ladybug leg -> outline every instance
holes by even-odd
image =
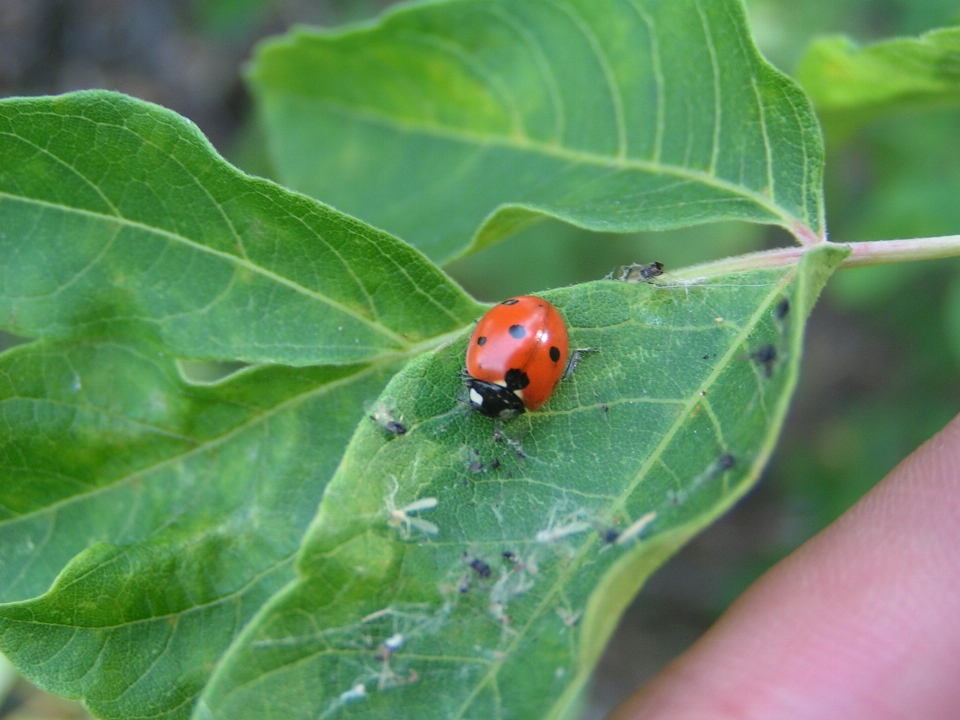
[[[564,373],[561,379],[566,380],[573,374],[583,355],[589,354],[600,353],[600,349],[594,348],[582,348],[573,350]]]

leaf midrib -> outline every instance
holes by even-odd
[[[140,468],[126,475],[116,478],[108,484],[96,488],[87,492],[75,494],[37,510],[19,515],[14,518],[0,522],[0,528],[18,523],[50,512],[54,512],[72,504],[115,489],[138,477],[142,477],[164,467],[212,449],[227,442],[248,429],[268,420],[285,409],[316,396],[321,396],[340,387],[362,379],[382,369],[398,358],[392,357],[371,364],[356,373],[290,397],[274,406],[255,415],[243,423],[216,437],[199,443],[185,451],[170,456],[154,464]]]
[[[0,191],[0,199],[30,204],[66,213],[89,217],[108,224],[116,224],[162,237],[194,249],[220,258],[292,289],[296,292],[323,303],[336,310],[369,327],[398,345],[399,349],[408,350],[412,344],[401,336],[388,328],[367,318],[348,306],[340,302],[254,263],[248,259],[209,247],[177,233],[126,218],[50,202]],[[329,347],[345,347],[356,348],[356,345],[331,346]]]
[[[723,179],[711,173],[686,167],[632,157],[605,155],[565,147],[555,143],[544,143],[525,136],[514,136],[486,134],[429,123],[405,121],[366,109],[362,109],[313,95],[288,92],[316,103],[353,120],[375,124],[399,132],[422,135],[474,145],[534,153],[553,159],[616,170],[634,170],[654,175],[670,176],[711,187],[750,201],[777,218],[782,226],[796,236],[798,226],[812,237],[818,236],[809,225],[769,199],[763,193]]]
[[[12,622],[40,626],[79,629],[115,630],[171,618],[175,618],[224,603],[242,594],[264,578],[295,559],[298,550],[294,550],[254,575],[251,579],[238,588],[210,601],[189,606],[184,609],[114,624],[100,625],[85,625],[62,623],[32,619],[20,619],[0,618]],[[31,604],[44,597],[47,593],[38,597],[10,603],[0,603],[0,609],[14,608]],[[75,578],[66,586],[50,589],[48,593],[54,590],[60,591],[80,581],[90,574],[99,570],[100,566],[90,567],[86,573]]]

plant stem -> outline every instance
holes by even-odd
[[[841,267],[853,267],[879,264],[948,258],[960,255],[960,235],[900,240],[878,241],[852,243],[848,244],[852,251],[851,255],[842,263]]]
[[[840,268],[937,259],[960,256],[960,235],[898,240],[860,242],[841,244],[851,249],[851,255],[842,262]],[[706,277],[733,272],[740,272],[753,269],[791,265],[798,262],[804,253],[823,243],[812,245],[782,248],[736,256],[677,270],[673,274],[684,279]]]

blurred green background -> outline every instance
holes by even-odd
[[[811,322],[801,384],[777,453],[756,491],[655,575],[625,616],[599,670],[587,716],[596,720],[699,636],[749,582],[843,512],[903,458],[960,411],[960,261],[939,261],[845,271],[833,279]],[[269,176],[270,168],[242,77],[243,65],[257,39],[284,31],[292,23],[334,25],[372,17],[389,3],[384,0],[0,0],[0,96],[48,94],[95,87],[119,90],[173,108],[196,122],[227,157],[250,172]],[[851,241],[960,233],[960,97],[957,108],[889,117],[843,137],[827,126],[827,217],[832,240]],[[659,260],[669,268],[789,242],[781,231],[733,223],[655,234],[599,236],[548,220],[447,268],[473,294],[486,300],[602,277],[621,264]],[[785,72],[793,72],[810,38],[825,33],[845,33],[863,42],[960,23],[960,0],[747,0],[757,39],[766,56]],[[78,705],[46,696],[17,678],[0,657],[0,719],[85,717]]]

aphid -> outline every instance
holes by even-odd
[[[511,618],[506,612],[506,607],[504,603],[500,602],[492,602],[489,607],[489,610],[491,614],[498,623],[505,628],[508,628],[511,622]]]
[[[584,355],[588,354],[599,353],[600,349],[586,348],[582,348],[574,351],[571,356],[570,360],[565,371],[561,379],[565,380],[571,376],[575,370]]]
[[[395,612],[392,606],[389,606],[373,612],[363,617],[360,622],[363,623],[367,623],[385,617],[389,617]]]
[[[501,554],[502,557],[509,562],[514,563],[518,562],[518,556],[512,551],[508,550],[504,550]]]
[[[568,610],[563,606],[559,606],[555,610],[556,613],[560,618],[566,627],[571,628],[577,625],[582,615],[580,611],[575,612]]]
[[[512,448],[516,451],[519,457],[524,457],[522,450],[522,446],[519,440],[511,438],[506,438],[506,443]]]
[[[616,542],[620,536],[620,532],[611,526],[601,525],[595,525],[595,528],[601,538],[605,543],[612,544]]]
[[[367,694],[365,685],[361,683],[356,683],[351,689],[340,694],[338,699],[341,704],[344,704],[366,698]]]
[[[621,267],[621,274],[619,279],[624,282],[647,282],[663,274],[663,264],[659,262],[655,262],[648,264],[633,264]]]
[[[475,449],[464,449],[460,456],[463,457],[466,468],[470,473],[477,474],[485,471],[485,465],[481,462],[479,452]]]
[[[777,359],[778,354],[775,346],[771,344],[765,344],[753,352],[750,357],[761,366],[765,377],[770,377],[773,371],[773,367]]]
[[[393,654],[403,646],[405,642],[404,634],[396,633],[381,644],[376,654],[376,659],[384,662],[388,662],[392,658]]]
[[[489,565],[479,558],[473,558],[467,565],[476,572],[480,578],[485,579],[489,578],[491,575],[491,569]]]
[[[790,310],[790,302],[789,298],[783,298],[776,305],[774,312],[776,319],[782,321],[788,314]]]
[[[616,541],[616,545],[621,545],[638,536],[656,519],[657,515],[656,511],[650,511],[642,516],[628,527],[621,533]]]
[[[428,535],[436,535],[439,531],[438,526],[430,522],[417,517],[411,517],[411,514],[430,510],[436,507],[438,503],[437,498],[433,497],[420,498],[400,508],[395,507],[395,496],[398,489],[398,484],[395,478],[393,480],[394,486],[385,501],[385,509],[388,519],[388,526],[397,529],[401,539],[406,540],[410,538],[413,528]]]
[[[504,613],[510,600],[527,592],[533,588],[535,583],[532,577],[524,572],[511,570],[500,577],[490,592],[490,612],[496,617],[501,617]]]
[[[722,472],[733,468],[736,463],[734,456],[729,453],[723,453],[717,461],[717,470]]]
[[[535,540],[540,543],[553,543],[571,535],[577,534],[587,531],[592,527],[589,523],[582,521],[572,521],[566,525],[555,527],[549,525],[547,529],[536,532]]]
[[[518,296],[496,305],[480,319],[471,336],[467,351],[464,381],[468,391],[468,402],[474,409],[491,418],[508,419],[529,411],[536,411],[546,403],[561,380],[577,364],[578,352],[570,357],[567,327],[558,310],[546,300],[532,296]]]
[[[375,406],[370,413],[369,418],[382,428],[393,435],[401,436],[407,433],[407,427],[396,419],[395,412],[390,409],[381,403]]]

